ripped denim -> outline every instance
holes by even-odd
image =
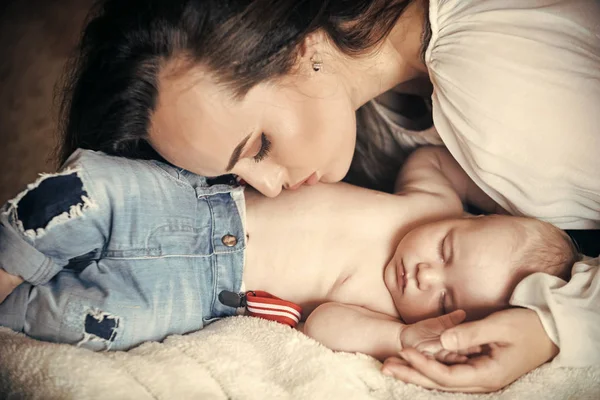
[[[237,292],[241,290],[245,245],[243,188],[227,183],[210,184],[210,180],[157,161],[131,160],[79,149],[70,158],[60,172],[42,176],[0,210],[0,267],[11,274],[20,276],[25,280],[0,306],[0,324],[41,340],[80,345],[95,350],[125,350],[146,341],[158,341],[171,334],[183,334],[197,330],[213,320],[235,314],[236,310],[218,302],[218,293],[223,290]]]

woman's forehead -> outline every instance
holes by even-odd
[[[161,81],[157,105],[152,117],[149,135],[152,146],[168,161],[195,172],[211,175],[224,173],[231,153],[236,146],[252,129],[254,116],[246,111],[243,104],[233,99],[226,90],[211,80],[192,75],[181,74]]]

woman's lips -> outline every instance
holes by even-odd
[[[319,182],[319,178],[316,172],[313,172],[310,176],[292,186],[289,187],[290,190],[295,190],[302,186],[304,184],[313,185]]]
[[[318,183],[320,179],[315,171],[313,174],[309,176],[305,182],[308,185],[314,185]]]

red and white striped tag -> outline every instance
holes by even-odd
[[[301,319],[302,308],[296,304],[279,298],[263,291],[248,291],[246,294],[246,305],[247,315],[253,316],[275,321],[289,326],[295,328]]]

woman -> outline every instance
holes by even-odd
[[[600,73],[599,4],[593,0],[400,1],[396,0],[350,1],[223,1],[109,0],[100,4],[85,31],[63,106],[65,117],[65,142],[60,154],[63,160],[79,146],[127,157],[162,158],[173,164],[204,176],[235,174],[269,197],[278,195],[283,188],[341,180],[349,169],[356,141],[355,111],[368,101],[403,82],[429,78],[433,86],[433,118],[441,139],[468,174],[487,194],[509,212],[544,219],[562,228],[593,229],[600,228],[599,134]],[[499,366],[510,372],[484,390],[500,387],[550,358],[555,354],[538,352],[516,370],[508,351],[522,351],[532,343],[550,342],[533,310],[518,314],[507,312],[463,329],[477,329],[484,337],[474,341],[492,342],[498,339],[489,333],[525,324],[532,328],[496,352],[498,363],[482,364],[464,379],[466,389]],[[433,379],[434,370],[414,369],[424,385],[423,375]],[[459,338],[460,347],[474,344]],[[408,382],[418,378],[396,374]]]

